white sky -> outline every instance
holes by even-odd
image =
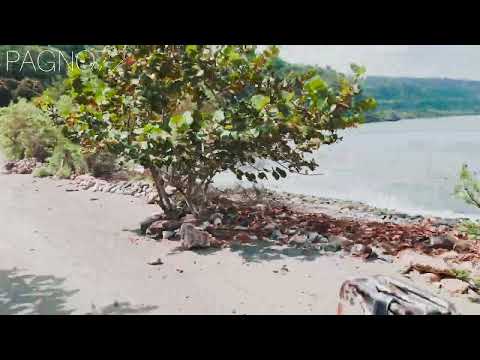
[[[349,71],[349,64],[353,62],[366,67],[368,75],[404,76],[413,77],[432,77],[480,80],[480,46],[475,45],[340,45],[282,45],[281,50],[281,57],[290,62],[319,65],[323,66],[329,65],[336,70],[344,72]]]

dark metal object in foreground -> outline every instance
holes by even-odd
[[[337,314],[345,314],[347,307],[359,306],[363,313],[367,315],[451,315],[458,314],[453,304],[425,290],[421,290],[406,283],[395,279],[384,276],[371,276],[373,277],[356,278],[345,281],[340,290],[340,302],[338,306]]]

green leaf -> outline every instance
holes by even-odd
[[[169,126],[174,129],[178,129],[186,126],[190,126],[193,122],[194,120],[190,111],[188,111],[182,114],[178,114],[171,117],[169,122]]]
[[[251,98],[251,102],[255,109],[259,111],[263,110],[270,102],[270,97],[261,95],[256,95]]]
[[[188,55],[192,55],[196,53],[198,49],[198,46],[196,45],[187,45],[186,47],[186,51]]]
[[[311,93],[315,93],[319,91],[323,91],[327,89],[328,87],[327,83],[318,75],[316,75],[307,81],[304,86],[307,91]]]

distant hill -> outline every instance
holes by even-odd
[[[367,122],[388,121],[393,121],[405,118],[428,117],[455,115],[461,115],[480,114],[480,81],[475,81],[428,78],[400,78],[377,76],[369,76],[363,82],[363,96],[375,98],[378,105],[376,110],[368,114],[366,120]],[[292,71],[296,72],[317,71],[328,83],[334,83],[338,74],[330,67],[323,68],[309,65],[292,64],[278,58],[274,66],[276,71],[283,75]]]
[[[398,78],[374,76],[369,76],[363,83],[364,95],[374,97],[378,103],[377,110],[368,116],[368,121],[374,121],[397,120],[401,118],[432,117],[436,116],[480,114],[480,81],[426,78]]]

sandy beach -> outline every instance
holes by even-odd
[[[256,245],[243,245],[217,250],[179,251],[177,241],[156,241],[138,235],[139,222],[159,209],[155,206],[146,204],[144,199],[105,193],[95,193],[87,191],[66,192],[68,180],[36,179],[29,175],[1,175],[0,179],[0,314],[270,314],[335,314],[340,286],[345,279],[354,276],[382,274],[400,278],[399,265],[380,261],[368,262],[338,253],[306,256],[302,251],[293,248]],[[460,313],[480,313],[480,305],[471,303],[465,298],[449,297],[445,292],[439,293],[456,303]],[[426,289],[440,291],[425,283],[416,283]],[[161,266],[147,264],[158,258],[162,260]]]

